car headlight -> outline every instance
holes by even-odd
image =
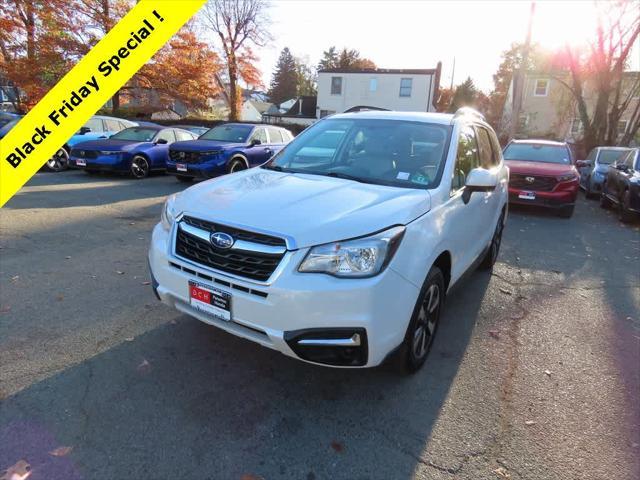
[[[175,201],[178,194],[173,194],[167,198],[164,204],[161,215],[161,223],[163,227],[166,231],[170,230],[175,220],[177,213],[175,209]]]
[[[405,231],[404,227],[398,226],[370,236],[357,239],[331,243],[313,247],[299,266],[298,271],[308,273],[326,273],[337,277],[358,278],[374,276],[381,272],[389,263],[393,257],[401,241]]]
[[[116,151],[99,151],[98,153],[101,155],[118,155],[122,152]]]
[[[568,173],[560,176],[556,179],[560,182],[564,182],[568,181],[577,180],[578,178],[576,174],[572,173]]]

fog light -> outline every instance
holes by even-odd
[[[285,332],[284,338],[289,346],[300,358],[317,363],[338,366],[361,366],[367,363],[368,354],[366,330],[362,328],[339,328],[329,329],[317,328]]]

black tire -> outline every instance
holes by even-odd
[[[228,169],[229,174],[248,169],[246,164],[242,159],[238,158],[231,160]]]
[[[624,223],[629,223],[633,221],[635,216],[633,212],[630,209],[630,191],[626,190],[623,194],[620,204],[619,209],[619,219]]]
[[[478,267],[481,270],[488,270],[492,269],[496,261],[499,254],[504,226],[504,213],[502,213],[499,219],[490,244],[488,249],[483,259]]]
[[[65,148],[63,147],[56,152],[53,157],[48,160],[45,165],[47,170],[51,172],[58,172],[63,171],[68,169],[69,165],[69,154]]]
[[[193,179],[193,177],[181,175],[177,175],[176,177],[178,180],[178,181],[186,183],[191,183]]]
[[[131,175],[136,179],[143,179],[149,176],[150,168],[148,159],[141,155],[137,155],[133,157],[131,165],[130,170]]]
[[[592,191],[591,190],[591,181],[589,177],[586,182],[585,191],[585,198],[587,199],[591,199],[595,197]]]
[[[603,191],[600,196],[600,207],[604,209],[609,209],[612,207],[612,203],[610,199],[605,195],[604,189],[603,187]]]
[[[440,269],[434,265],[429,272],[416,303],[400,352],[399,360],[401,364],[401,369],[406,373],[415,373],[424,365],[435,338],[445,297],[444,277]]]
[[[575,207],[574,205],[569,205],[571,206],[567,206],[561,207],[558,211],[558,216],[562,217],[563,218],[571,218],[573,215]]]

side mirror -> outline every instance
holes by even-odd
[[[583,168],[591,166],[591,162],[588,160],[577,160],[576,163],[576,167],[579,168]]]
[[[622,163],[620,164],[616,164],[615,167],[618,170],[622,171],[626,171],[628,170],[628,166],[626,164]]]
[[[261,145],[262,142],[258,139],[252,139],[250,142],[249,146],[252,147],[259,145]]]
[[[79,133],[81,135],[83,135],[87,133],[91,132],[91,128],[89,127],[84,126],[80,128]]]
[[[495,190],[497,186],[497,179],[495,175],[488,170],[481,168],[475,168],[469,172],[465,183],[465,187],[462,198],[465,204],[469,202],[472,192],[490,192]]]
[[[168,141],[165,139],[161,139],[163,138],[159,139],[155,142],[158,145],[164,145],[168,144]]]

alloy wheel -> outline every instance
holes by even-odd
[[[54,155],[54,156],[47,161],[47,167],[50,171],[57,172],[65,170],[68,166],[69,156],[67,152],[64,148],[60,148]]]
[[[412,349],[414,357],[419,360],[426,356],[429,350],[434,337],[439,317],[441,298],[440,287],[436,284],[432,284],[428,288],[423,302],[418,315],[417,322],[412,341]]]
[[[137,156],[132,159],[131,172],[135,178],[140,179],[147,177],[149,173],[149,166],[148,162],[145,158],[140,156]]]

